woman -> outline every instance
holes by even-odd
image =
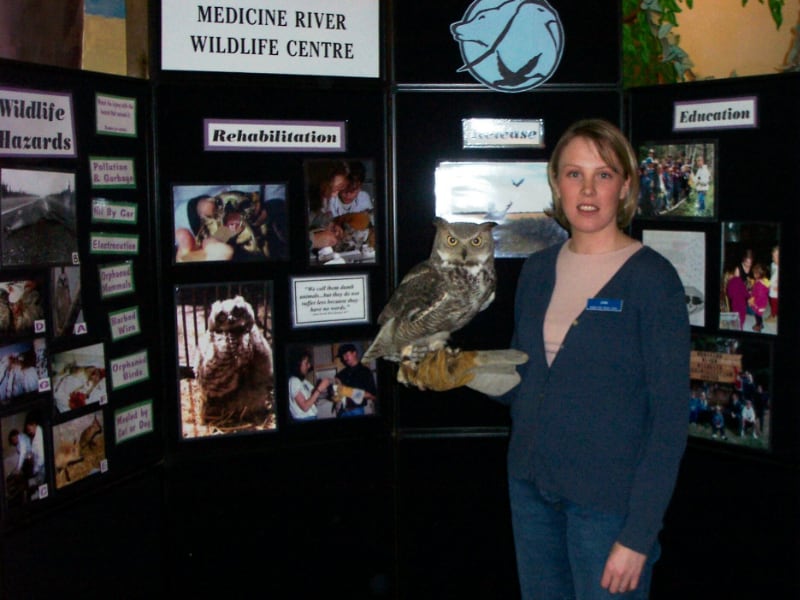
[[[674,485],[686,438],[686,402],[689,380],[689,326],[683,287],[669,261],[624,233],[635,212],[638,193],[637,160],[629,143],[615,126],[599,119],[575,122],[555,146],[547,169],[553,196],[553,215],[571,233],[568,240],[530,256],[522,268],[516,296],[514,346],[531,357],[520,369],[521,384],[498,400],[510,404],[513,424],[508,457],[509,488],[522,598],[602,598],[622,592],[633,598],[647,598],[651,569],[659,553],[657,534]]]
[[[307,378],[312,365],[310,353],[306,350],[300,350],[291,363],[291,370],[288,384],[289,388],[289,407],[291,416],[295,420],[316,420],[318,410],[316,404],[322,392],[330,386],[331,382],[330,378],[322,378],[315,387]]]

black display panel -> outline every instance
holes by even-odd
[[[464,64],[458,43],[451,32],[451,25],[462,20],[466,13],[479,6],[494,7],[503,4],[516,9],[512,4],[538,4],[532,3],[469,2],[465,1],[423,2],[419,0],[394,3],[394,35],[393,46],[396,81],[401,84],[479,84],[467,71],[458,71]],[[558,13],[563,27],[563,51],[560,64],[546,84],[614,84],[619,81],[620,29],[619,3],[605,1],[580,4],[551,2],[549,6]]]
[[[797,304],[798,286],[794,266],[799,258],[797,208],[792,178],[800,157],[797,142],[800,120],[795,106],[800,84],[797,74],[785,74],[632,89],[629,93],[629,131],[635,147],[657,143],[683,144],[698,139],[711,140],[718,151],[714,168],[716,217],[702,223],[663,214],[656,219],[634,220],[633,233],[638,237],[644,229],[703,232],[705,236],[706,290],[706,320],[702,327],[693,327],[695,335],[730,337],[741,347],[755,346],[763,356],[772,355],[771,371],[760,369],[756,383],[769,398],[767,404],[768,444],[763,434],[756,445],[782,457],[797,456],[799,413],[794,399],[799,392],[795,372],[798,323],[792,307]],[[754,309],[743,305],[738,315],[731,284],[758,263],[762,274],[748,276],[742,292],[751,291],[756,280],[775,277],[773,251],[779,248],[780,282],[773,305],[761,309],[760,322]],[[751,125],[727,126],[725,120],[744,110],[739,108],[728,110],[727,105],[741,101],[754,108]],[[698,431],[691,439],[706,448],[720,449],[726,446],[709,432]],[[742,352],[742,372],[753,371],[754,359]],[[715,107],[707,117],[686,130],[685,125],[705,113],[704,106]],[[726,417],[736,417],[735,410],[727,409]],[[737,400],[742,386],[734,385]],[[748,447],[737,452],[748,456]],[[739,438],[738,426],[731,429]],[[724,413],[728,398],[722,399]]]
[[[550,150],[566,127],[577,119],[591,116],[604,118],[619,123],[621,101],[619,93],[613,90],[598,91],[546,92],[510,95],[490,93],[438,92],[418,92],[398,93],[396,100],[397,139],[396,170],[397,194],[396,207],[397,272],[400,279],[414,265],[429,256],[434,235],[433,219],[436,214],[435,172],[440,161],[547,161]],[[398,391],[397,422],[399,428],[504,427],[508,426],[508,409],[485,396],[466,388],[434,393],[400,386]],[[468,325],[453,335],[452,346],[466,349],[491,349],[508,347],[513,329],[514,293],[523,258],[496,258],[498,284],[494,302]],[[463,148],[462,119],[479,118],[500,119],[544,119],[544,145],[538,148]]]
[[[15,525],[17,517],[73,499],[157,463],[163,458],[160,343],[156,322],[156,280],[152,196],[151,87],[145,82],[92,73],[2,61],[2,140],[0,151],[0,202],[2,206],[0,276],[0,346],[4,392],[0,401],[0,432],[4,438],[2,512],[3,524]]]
[[[179,414],[178,387],[186,398],[185,387],[198,383],[193,347],[186,347],[184,331],[202,330],[212,307],[198,305],[191,311],[175,305],[175,291],[214,287],[217,299],[233,298],[241,285],[262,282],[273,290],[267,313],[252,303],[258,327],[272,346],[268,408],[275,417],[267,424],[224,419],[225,442],[220,446],[213,423],[206,418],[203,425],[208,434],[200,444],[217,448],[267,443],[280,445],[288,439],[340,435],[356,430],[384,430],[388,416],[388,398],[371,418],[356,420],[331,419],[304,427],[292,427],[288,398],[289,346],[301,345],[312,347],[333,342],[372,339],[375,318],[386,298],[387,231],[385,121],[385,95],[378,84],[360,86],[305,81],[290,89],[266,85],[263,78],[241,77],[225,82],[181,82],[179,77],[157,86],[155,94],[158,107],[157,150],[159,157],[159,208],[163,264],[164,339],[168,348],[178,348],[178,361],[165,361],[167,403],[171,415],[168,438],[178,443],[197,438],[186,435],[187,414]],[[280,203],[264,207],[267,215],[277,205],[283,214],[281,234],[259,244],[251,257],[246,250],[249,238],[220,236],[208,220],[199,235],[220,238],[233,250],[233,257],[203,256],[201,261],[183,260],[177,237],[179,216],[176,192],[190,198],[196,189],[209,196],[225,214],[220,229],[227,227],[231,218],[258,238],[258,220],[249,221],[244,208],[261,196],[280,196]],[[252,123],[267,123],[266,131],[287,130],[295,125],[312,129],[311,138],[330,126],[342,133],[335,149],[250,147],[216,148],[204,129],[206,121],[231,124],[235,131]],[[317,236],[322,229],[315,220],[323,187],[325,198],[340,191],[328,187],[323,174],[342,165],[347,172],[360,168],[359,193],[369,195],[370,217],[356,220],[345,214],[335,224],[347,239],[323,251],[317,247]],[[179,452],[194,452],[199,442],[187,442],[175,448]],[[335,312],[345,306],[339,296],[350,293],[352,311]],[[362,225],[373,231],[367,240],[367,230],[356,236],[351,229]],[[237,435],[267,431],[268,435]],[[344,367],[335,361],[326,368]],[[280,254],[273,250],[279,240]],[[321,371],[308,377],[328,375]]]

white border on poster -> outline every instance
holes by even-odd
[[[355,77],[378,78],[380,73],[380,2],[376,0],[351,0],[333,3],[328,0],[219,0],[212,5],[199,3],[187,4],[184,0],[161,0],[161,70]]]
[[[0,156],[13,157],[48,157],[73,158],[77,156],[77,147],[71,94],[0,87]]]
[[[757,107],[757,96],[752,96],[736,98],[674,102],[673,131],[726,129],[743,128],[758,128]]]
[[[209,151],[260,151],[301,152],[342,152],[346,150],[345,122],[264,120],[220,119],[204,119],[204,150]]]
[[[296,277],[291,280],[293,328],[325,325],[339,325],[369,323],[368,278],[366,274],[356,275]]]

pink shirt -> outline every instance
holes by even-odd
[[[630,257],[640,249],[642,244],[637,241],[621,249],[601,254],[579,254],[571,251],[569,241],[563,245],[557,258],[555,287],[545,316],[543,330],[546,357],[549,365],[553,362],[571,325],[586,307],[588,299],[594,297]]]

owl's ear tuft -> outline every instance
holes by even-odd
[[[492,229],[498,225],[498,223],[492,221],[488,221],[480,224],[480,229],[486,231],[486,230],[490,230]]]
[[[449,222],[442,218],[437,216],[433,220],[433,225],[438,228],[442,227],[446,227],[449,226]]]

